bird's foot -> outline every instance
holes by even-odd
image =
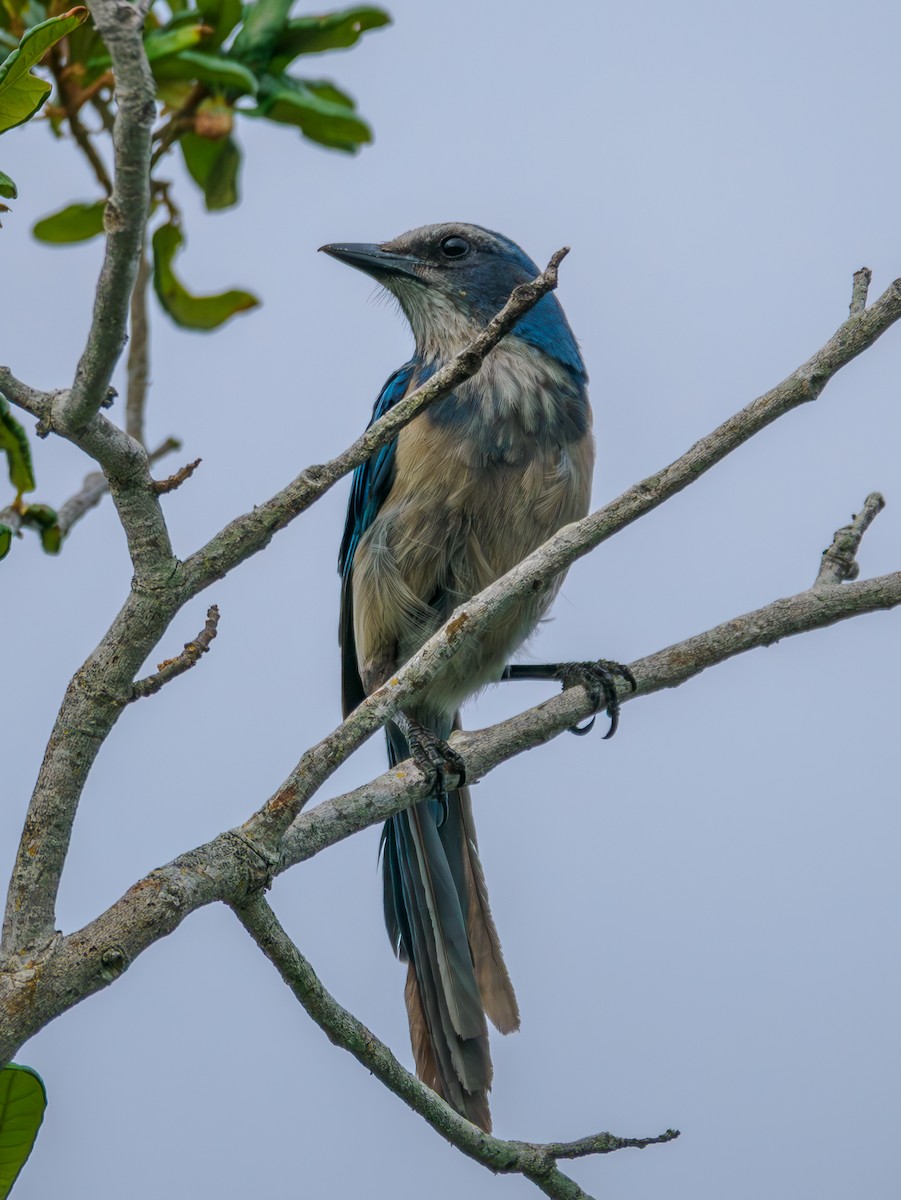
[[[440,797],[449,790],[447,784],[448,778],[457,777],[456,787],[462,787],[466,781],[465,765],[460,755],[444,740],[418,722],[407,717],[403,721],[403,732],[409,745],[411,756],[426,776],[434,779],[434,793]]]
[[[627,666],[608,660],[601,659],[591,662],[559,663],[556,675],[565,690],[579,684],[585,687],[597,713],[603,706],[610,721],[610,728],[604,736],[606,741],[614,735],[619,725],[620,705],[616,681],[620,679],[628,683],[632,692],[637,691],[637,683],[633,674]],[[586,725],[571,728],[571,732],[581,737],[592,730],[596,719],[593,715]]]

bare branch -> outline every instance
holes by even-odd
[[[873,343],[901,317],[901,282],[899,278],[865,311],[849,317],[822,348],[773,389],[751,402],[667,467],[630,488],[610,504],[565,529],[494,587],[512,589],[504,602],[504,608],[529,589],[547,581],[616,532],[670,498],[772,422],[802,404],[817,399],[831,378]],[[497,328],[511,328],[522,311],[538,300],[533,291],[524,302],[519,287],[501,313],[471,345],[421,387],[403,399],[342,454],[325,465],[310,467],[266,503],[236,519],[185,562],[185,582],[193,595],[267,545],[272,536],[323,495],[341,477],[390,440],[414,416],[472,374],[501,335]],[[547,280],[559,260],[559,251],[545,272],[525,288],[550,290],[556,279]],[[529,573],[540,555],[548,570]]]
[[[858,578],[859,568],[855,558],[864,534],[880,511],[885,507],[885,501],[880,493],[872,492],[866,499],[860,514],[853,514],[851,523],[835,532],[832,544],[823,552],[819,571],[813,587],[818,588],[840,584]]]
[[[53,421],[57,428],[79,432],[98,411],[107,393],[114,368],[125,343],[128,307],[135,282],[149,207],[149,161],[152,125],[156,116],[155,88],[141,38],[146,5],[136,5],[123,0],[87,0],[91,15],[112,59],[117,107],[114,130],[115,174],[113,189],[105,211],[106,253],[97,288],[92,321],[85,349],[77,368],[73,386]]]
[[[151,272],[146,254],[142,248],[136,278],[130,304],[130,337],[127,363],[126,432],[138,442],[145,444],[144,418],[149,376],[149,326],[147,308],[147,296]]]
[[[850,316],[858,315],[864,311],[866,307],[868,292],[872,277],[872,272],[870,268],[864,267],[855,272],[853,276],[852,296],[849,308]]]
[[[91,509],[97,505],[110,488],[106,478],[101,472],[93,472],[86,475],[81,489],[64,503],[58,511],[58,522],[64,537],[68,535],[72,527]],[[166,455],[181,449],[181,443],[177,438],[169,437],[148,455],[150,463],[158,461]]]
[[[396,432],[396,423],[413,417],[406,404],[424,404],[422,393],[403,402],[344,454],[324,468],[314,468],[253,513],[240,518],[192,557],[183,572],[174,560],[156,497],[150,491],[145,451],[98,413],[81,435],[68,435],[118,472],[114,494],[129,541],[138,582],[107,635],[68,688],[37,783],[13,875],[7,906],[5,945],[13,949],[42,942],[52,931],[55,899],[78,799],[97,751],[131,696],[133,676],[176,612],[195,593],[268,542],[273,533]],[[817,354],[779,385],[730,419],[672,464],[583,521],[565,528],[504,578],[459,609],[389,687],[369,698],[342,728],[305,755],[285,785],[244,828],[266,859],[278,854],[280,837],[310,796],[350,752],[398,707],[406,693],[422,686],[461,645],[500,617],[515,598],[543,584],[619,529],[661,503],[782,414],[817,396],[834,373],[874,342],[901,314],[901,281],[897,281],[866,312],[849,318]],[[788,631],[812,628],[860,611],[898,604],[896,577],[833,589],[847,609],[822,619],[837,601],[832,591],[813,622]],[[439,383],[448,388],[478,365],[461,358],[488,353],[484,337],[431,381],[427,399],[435,400]],[[51,398],[25,388],[0,369],[0,387],[11,384],[11,399],[43,417]],[[416,781],[410,779],[409,790],[390,811],[397,811],[415,798]],[[148,920],[146,933],[154,939],[157,920]],[[516,321],[510,304],[503,310],[509,323]],[[554,736],[554,730],[544,730],[535,740]]]
[[[89,133],[82,123],[79,114],[79,104],[75,94],[80,90],[78,84],[73,79],[71,70],[64,67],[60,48],[57,44],[51,50],[49,55],[51,72],[55,81],[60,102],[75,141],[86,158],[106,196],[112,194],[113,186],[103,160],[93,143]]]
[[[50,415],[55,393],[48,393],[34,389],[17,379],[7,367],[0,366],[0,391],[8,401],[33,415],[41,422],[48,420]]]
[[[98,504],[109,489],[109,484],[102,472],[91,472],[86,476],[79,491],[64,502],[57,511],[57,524],[63,540],[67,538],[73,526]],[[28,523],[24,518],[28,505],[11,505],[0,511],[0,522],[8,525],[16,536],[22,536],[22,530]],[[175,487],[187,477],[201,460],[197,459],[195,463],[183,468],[169,479],[155,486],[157,491],[167,491]],[[148,456],[151,462],[155,462],[167,454],[181,448],[181,442],[170,436]]]
[[[184,482],[191,477],[196,469],[202,462],[202,458],[198,458],[185,465],[164,480],[153,481],[152,486],[153,491],[158,494],[165,494],[177,489]]]
[[[155,133],[153,138],[158,144],[152,154],[150,165],[152,170],[175,141],[186,131],[192,129],[194,115],[202,102],[209,94],[209,87],[203,83],[197,83],[179,109],[174,112],[167,123]]]
[[[311,966],[285,932],[263,894],[258,891],[239,904],[232,904],[233,911],[314,1022],[324,1031],[332,1043],[349,1052],[381,1082],[455,1147],[493,1172],[524,1175],[555,1200],[591,1200],[577,1184],[557,1168],[557,1159],[570,1159],[669,1142],[680,1135],[671,1129],[660,1135],[643,1138],[623,1138],[604,1132],[567,1143],[539,1144],[499,1139],[485,1132],[462,1117],[400,1064],[386,1045],[328,993]]]
[[[546,269],[533,280],[517,287],[501,310],[468,346],[441,368],[424,384],[395,404],[385,415],[375,422],[344,452],[325,464],[310,466],[268,501],[234,520],[185,562],[185,577],[193,595],[266,546],[276,531],[283,528],[320,498],[340,479],[366,460],[380,447],[392,440],[413,418],[445,396],[462,382],[476,374],[487,355],[513,327],[523,314],[557,286],[557,269],[569,250],[565,246],[553,254]]]
[[[132,696],[134,700],[157,693],[168,682],[192,668],[209,649],[212,641],[216,637],[220,615],[218,606],[214,605],[207,610],[207,617],[204,627],[193,641],[186,643],[182,652],[176,657],[159,664],[157,672],[134,683]]]
[[[56,900],[78,804],[88,775],[103,742],[132,697],[132,682],[147,655],[164,633],[173,615],[171,608],[154,602],[153,591],[136,583],[103,639],[69,683],[52,729],[31,798],[9,886],[3,929],[3,946],[5,955],[23,953],[26,947],[38,947],[54,937]]]
[[[830,589],[812,589],[762,607],[630,664],[639,686],[636,693],[621,691],[621,703],[679,685],[703,671],[751,649],[767,646],[785,637],[818,629],[864,613],[890,609],[901,605],[901,572]],[[374,825],[429,794],[430,780],[409,760],[370,783],[333,799],[327,800],[297,817],[282,840],[280,871],[310,857],[366,827]],[[592,700],[581,684],[514,717],[485,729],[454,734],[451,744],[464,760],[467,780],[474,783],[503,761],[547,742],[592,714]],[[265,824],[253,818],[243,827],[248,831],[265,830]],[[275,796],[283,804],[287,803],[285,784]]]
[[[405,762],[367,785],[330,800],[299,816],[283,838],[280,834],[283,820],[271,821],[264,807],[240,828],[222,834],[140,880],[105,912],[78,932],[51,940],[40,954],[40,985],[36,986],[34,971],[17,971],[16,943],[9,937],[6,943],[14,970],[0,977],[0,1062],[12,1056],[25,1040],[80,1000],[109,984],[145,949],[173,931],[193,910],[214,902],[243,903],[249,892],[265,887],[276,874],[425,797],[432,785],[411,762]],[[631,664],[642,695],[677,685],[703,670],[744,651],[854,616],[901,606],[900,572],[870,580],[803,592],[759,609]],[[591,714],[591,699],[579,685],[515,717],[485,730],[455,735],[452,743],[465,761],[468,779],[482,778],[491,768],[528,748],[545,743]],[[291,808],[287,783],[275,795],[280,818]],[[43,899],[46,868],[32,876],[39,898]],[[54,823],[48,834],[59,837],[69,834]],[[73,767],[69,785],[80,789],[80,781]],[[110,953],[121,966],[111,971]],[[119,645],[124,656],[131,648],[127,642]],[[7,917],[15,930],[17,914]],[[633,698],[631,693],[622,694],[624,704]]]
[[[50,937],[55,923],[55,903],[79,797],[99,748],[132,697],[133,677],[179,608],[220,573],[214,543],[193,556],[194,586],[188,581],[186,567],[175,560],[143,447],[96,411],[82,430],[64,424],[58,431],[92,455],[104,468],[128,542],[135,573],[133,589],[112,626],[67,688],[32,795],[8,893],[2,940],[7,952],[38,944]],[[432,402],[477,370],[483,358],[509,327],[556,283],[556,267],[566,251],[558,251],[544,275],[517,290],[512,300],[468,348],[432,379],[425,399]],[[45,430],[56,427],[57,410],[65,414],[64,401],[31,392],[0,367],[0,388],[9,381],[11,399],[38,415]],[[308,495],[308,504],[372,452],[378,431],[373,429],[335,462],[331,479]],[[250,526],[249,535],[265,534],[247,553],[263,548],[279,525],[257,525],[256,516],[266,511],[266,505],[236,522]],[[297,811],[287,808],[266,815],[274,828],[285,829]],[[407,420],[416,414],[405,397]],[[323,762],[324,778],[335,768]],[[369,728],[361,733],[357,744],[373,730]],[[394,710],[387,707],[382,721]],[[355,747],[347,745],[344,757]]]
[[[32,794],[8,891],[2,938],[5,953],[19,952],[26,946],[37,946],[52,936],[55,925],[55,904],[80,795],[99,749],[132,696],[133,678],[183,602],[176,582],[176,564],[157,495],[152,490],[147,451],[100,414],[95,414],[85,429],[69,436],[101,462],[126,536],[135,572],[132,587],[122,608],[101,641],[69,683],[56,718]],[[64,519],[77,520],[99,496],[97,480],[84,487]],[[20,388],[19,394],[31,402],[33,398]]]

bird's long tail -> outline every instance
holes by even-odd
[[[490,910],[484,875],[478,853],[469,790],[465,786],[439,799],[426,800],[389,819],[383,831],[383,865],[385,920],[395,952],[409,965],[405,992],[417,1075],[460,1113],[489,1132],[492,1125],[487,1096],[493,1078],[485,1016],[504,1034],[519,1028],[518,1007]],[[406,741],[393,724],[387,728],[389,757],[393,765],[410,756]],[[451,730],[435,731],[445,738]]]

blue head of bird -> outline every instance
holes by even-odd
[[[320,249],[371,276],[396,298],[412,327],[418,355],[425,361],[445,360],[464,347],[504,305],[514,289],[521,283],[534,279],[539,273],[537,266],[515,242],[500,234],[472,224],[454,222],[418,227],[384,243],[329,244]],[[583,385],[587,377],[578,347],[557,299],[549,293],[521,318],[512,334],[560,362]]]

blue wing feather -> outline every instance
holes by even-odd
[[[359,675],[353,625],[352,569],[355,552],[361,538],[375,519],[393,484],[396,439],[381,448],[354,471],[346,520],[338,558],[338,568],[342,578],[342,589],[339,634],[341,653],[343,710],[346,715],[365,698],[365,690]],[[415,357],[393,374],[385,384],[375,404],[370,425],[385,413],[406,394],[421,364]]]
[[[345,526],[339,553],[339,573],[344,577],[350,573],[357,544],[362,536],[372,523],[389,491],[393,480],[396,439],[381,448],[354,471]],[[414,358],[398,370],[388,379],[376,401],[369,425],[376,421],[406,394],[419,363]]]

